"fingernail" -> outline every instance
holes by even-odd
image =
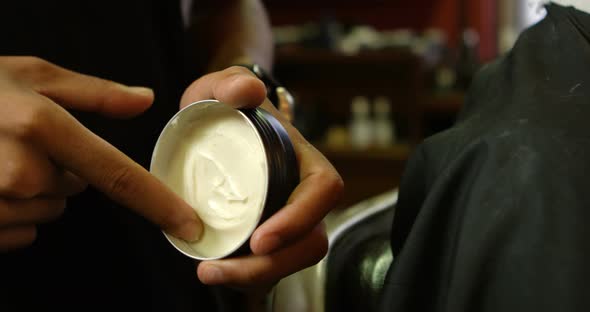
[[[270,253],[274,251],[279,248],[282,244],[282,240],[279,236],[270,234],[272,235],[267,235],[260,238],[257,243],[256,254],[261,255],[265,255]]]
[[[194,219],[189,221],[182,225],[180,231],[182,235],[182,238],[190,242],[194,242],[198,241],[201,237],[203,232],[203,226],[201,221],[197,219]]]
[[[189,242],[194,242],[198,241],[201,237],[203,233],[203,227],[202,223],[196,214],[188,219],[185,219],[181,222],[179,222],[167,229],[167,232],[178,238],[182,239]]]
[[[127,87],[127,88],[129,91],[142,96],[148,97],[152,97],[154,94],[153,90],[149,88],[143,87]]]
[[[208,284],[216,284],[224,282],[224,275],[222,271],[219,267],[212,265],[208,265],[204,271],[204,276],[202,282]]]

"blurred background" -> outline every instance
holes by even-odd
[[[541,1],[521,0],[417,0],[410,1],[389,0],[264,0],[273,28],[276,50],[274,74],[293,94],[297,102],[294,124],[335,166],[344,178],[347,190],[340,206],[345,207],[398,186],[405,164],[413,149],[425,138],[451,126],[463,104],[466,92],[475,73],[483,65],[509,50],[522,30],[545,16]]]

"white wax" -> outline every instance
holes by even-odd
[[[192,243],[181,242],[177,239],[173,239],[174,243],[182,246],[184,252],[200,258],[215,258],[226,255],[246,242],[254,229],[261,215],[266,195],[267,181],[267,170],[266,157],[261,140],[255,130],[239,111],[214,105],[213,109],[201,110],[197,118],[177,127],[177,143],[170,146],[168,172],[162,177],[165,183],[195,209],[204,224],[203,236],[199,241]]]

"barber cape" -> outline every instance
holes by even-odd
[[[451,129],[428,139],[416,150],[408,164],[401,186],[399,202],[393,224],[391,239],[394,257],[383,291],[382,311],[411,312],[444,311],[450,312],[469,311],[590,311],[590,15],[572,8],[549,4],[546,18],[522,33],[512,51],[495,62],[484,67],[475,78],[459,120]]]

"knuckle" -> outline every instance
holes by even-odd
[[[329,249],[329,242],[326,236],[324,235],[320,235],[322,236],[316,238],[315,241],[317,245],[315,249],[314,256],[312,259],[312,265],[316,264],[320,261],[326,256]]]
[[[342,178],[339,174],[336,173],[333,181],[332,186],[333,190],[339,195],[343,193],[345,188],[345,186],[344,182]]]
[[[11,71],[16,77],[30,81],[39,81],[44,79],[47,75],[53,71],[54,65],[47,61],[39,57],[35,56],[18,56],[16,57],[11,57]]]
[[[326,186],[330,192],[338,197],[343,193],[344,189],[344,182],[340,175],[334,170],[325,170],[320,173],[320,178]]]
[[[133,180],[133,175],[131,169],[126,167],[121,167],[111,171],[105,175],[104,180],[104,184],[102,184],[106,186],[106,191],[107,193],[119,198],[125,196],[133,195],[137,193],[137,189]]]
[[[227,72],[231,75],[235,75],[246,74],[250,76],[254,76],[253,75],[250,70],[242,66],[235,65],[228,68],[227,67]]]
[[[18,160],[5,163],[4,171],[0,178],[0,190],[5,194],[19,198],[30,198],[36,195],[37,191],[35,185],[35,180],[27,166],[21,161]]]
[[[28,64],[28,66],[33,67],[37,69],[46,69],[50,66],[49,62],[39,57],[35,56],[24,56],[23,59],[23,63]]]
[[[301,269],[312,266],[320,262],[327,254],[329,250],[329,243],[328,239],[323,230],[319,230],[316,228],[307,238],[306,245],[309,246],[305,249],[309,252],[307,252],[307,256],[302,262],[302,266],[299,268]]]
[[[28,64],[28,68],[31,72],[32,77],[31,77],[33,81],[49,81],[53,79],[57,75],[56,66],[49,62],[39,57],[32,56],[28,58],[25,63]]]
[[[119,103],[125,100],[128,94],[120,92],[122,88],[118,86],[118,85],[111,81],[99,79],[88,79],[87,82],[89,86],[87,90],[101,90],[100,92],[96,92],[92,95],[95,97],[95,106],[94,110],[97,112],[103,112],[105,108],[110,106],[114,103]]]
[[[271,279],[267,277],[263,278],[263,275],[266,275],[259,272],[255,272],[254,270],[250,269],[246,269],[242,271],[242,275],[240,279],[240,283],[247,285],[256,285],[262,282],[259,280],[262,278],[265,280],[268,279]]]
[[[269,277],[271,269],[267,267],[265,270],[261,270],[255,266],[247,265],[236,265],[238,264],[227,267],[224,271],[224,276],[229,284],[245,286],[246,287],[250,287],[264,283],[267,279],[270,280],[270,277]]]
[[[13,121],[12,129],[17,138],[28,140],[33,139],[43,132],[46,123],[51,113],[49,105],[46,105],[38,101],[26,99],[22,101],[22,107],[19,113]]]

